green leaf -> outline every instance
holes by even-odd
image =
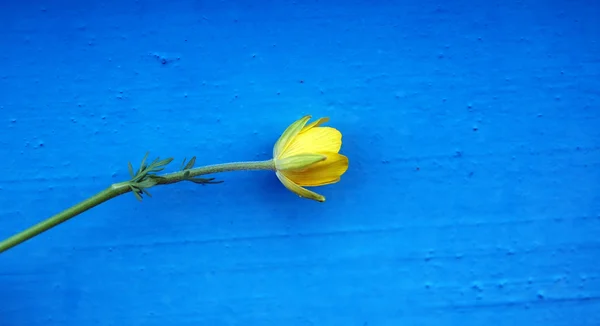
[[[148,178],[136,184],[136,186],[142,189],[147,188],[149,188],[155,185],[156,185],[157,181],[152,179],[153,178]]]
[[[150,175],[147,177],[155,180],[156,180],[157,183],[162,180],[165,180],[166,178],[162,176],[156,175]]]
[[[152,197],[152,195],[145,189],[143,188],[141,189],[147,196]]]
[[[131,163],[132,162],[128,162],[128,167],[129,173],[132,178],[136,175],[134,175],[133,167]]]
[[[147,151],[141,163],[140,168],[138,171],[138,174],[144,170],[146,169],[146,161],[149,155],[149,151],[148,153]]]
[[[151,171],[152,173],[159,172],[164,170],[164,167],[159,167],[157,168],[152,168],[148,170],[149,174]]]
[[[139,193],[139,189],[136,187],[132,185],[130,185],[130,188],[138,201],[142,201],[143,200],[140,194]]]
[[[212,181],[216,178],[201,178],[198,177],[194,178],[189,178],[185,180],[198,184],[203,184],[201,185],[208,184],[216,184],[225,182],[223,181]]]
[[[158,163],[159,166],[165,166],[169,164],[173,161],[173,158],[168,158],[166,159],[165,159],[159,162]]]
[[[195,155],[194,157],[192,157],[185,167],[185,168],[181,170],[187,170],[191,169],[194,166],[196,159]]]
[[[180,170],[185,170],[186,162],[187,158],[184,158],[182,163],[180,167]]]

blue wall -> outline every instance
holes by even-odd
[[[286,190],[271,172],[242,172],[217,175],[226,183],[202,187],[190,183],[153,188],[153,196],[140,203],[128,193],[0,255],[0,325],[486,325],[598,325],[600,321],[600,77],[600,5],[592,1],[378,1],[235,1],[3,1],[0,8],[0,237],[5,238],[92,195],[113,183],[128,179],[127,162],[139,163],[144,154],[176,158],[171,171],[186,157],[197,155],[199,164],[268,159],[274,142],[288,124],[306,114],[331,117],[331,125],[341,130],[350,167],[340,183],[316,189],[328,198],[324,204],[301,199]]]

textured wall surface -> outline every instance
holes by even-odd
[[[301,199],[285,189],[271,172],[242,172],[217,175],[226,183],[203,187],[189,183],[151,189],[153,196],[140,203],[130,194],[119,197],[0,255],[0,325],[486,325],[600,325],[600,35],[600,4],[592,1],[349,1],[1,1],[0,10],[0,237],[5,238],[92,195],[111,184],[128,179],[127,162],[139,163],[145,153],[176,158],[171,171],[186,157],[198,155],[198,164],[268,159],[274,142],[287,125],[305,114],[328,116],[345,137],[342,152],[350,158],[350,168],[340,183],[316,189],[328,198],[324,204]]]

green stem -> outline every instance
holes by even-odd
[[[1,253],[50,229],[98,205],[118,196],[131,191],[130,184],[128,181],[114,184],[93,196],[51,217],[35,225],[0,242],[0,253]],[[249,162],[240,162],[220,164],[196,168],[188,170],[191,177],[222,172],[250,170],[274,170],[274,164],[272,160],[267,161]],[[171,184],[186,180],[184,175],[185,171],[178,172],[161,175],[162,178],[158,179],[157,185],[162,185]]]
[[[162,178],[157,179],[159,185],[171,184],[183,181],[190,177],[195,177],[208,174],[244,170],[275,170],[274,161],[272,160],[268,160],[266,161],[239,162],[220,164],[206,166],[187,170],[189,174],[186,178],[184,175],[185,171],[182,171],[161,175]]]

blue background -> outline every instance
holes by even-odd
[[[600,77],[600,5],[594,1],[259,1],[3,1],[0,7],[0,237],[5,238],[88,197],[110,185],[128,179],[127,162],[139,163],[145,153],[177,159],[168,169],[173,172],[185,157],[197,156],[199,165],[233,161],[268,159],[275,141],[288,124],[306,114],[331,117],[330,124],[344,133],[342,152],[350,158],[350,167],[340,183],[315,189],[327,197],[325,204],[301,199],[285,189],[270,171],[218,174],[226,183],[204,187],[187,183],[151,189],[153,196],[139,203],[132,194],[121,196],[0,255],[0,325],[486,325],[598,325],[600,321]]]

